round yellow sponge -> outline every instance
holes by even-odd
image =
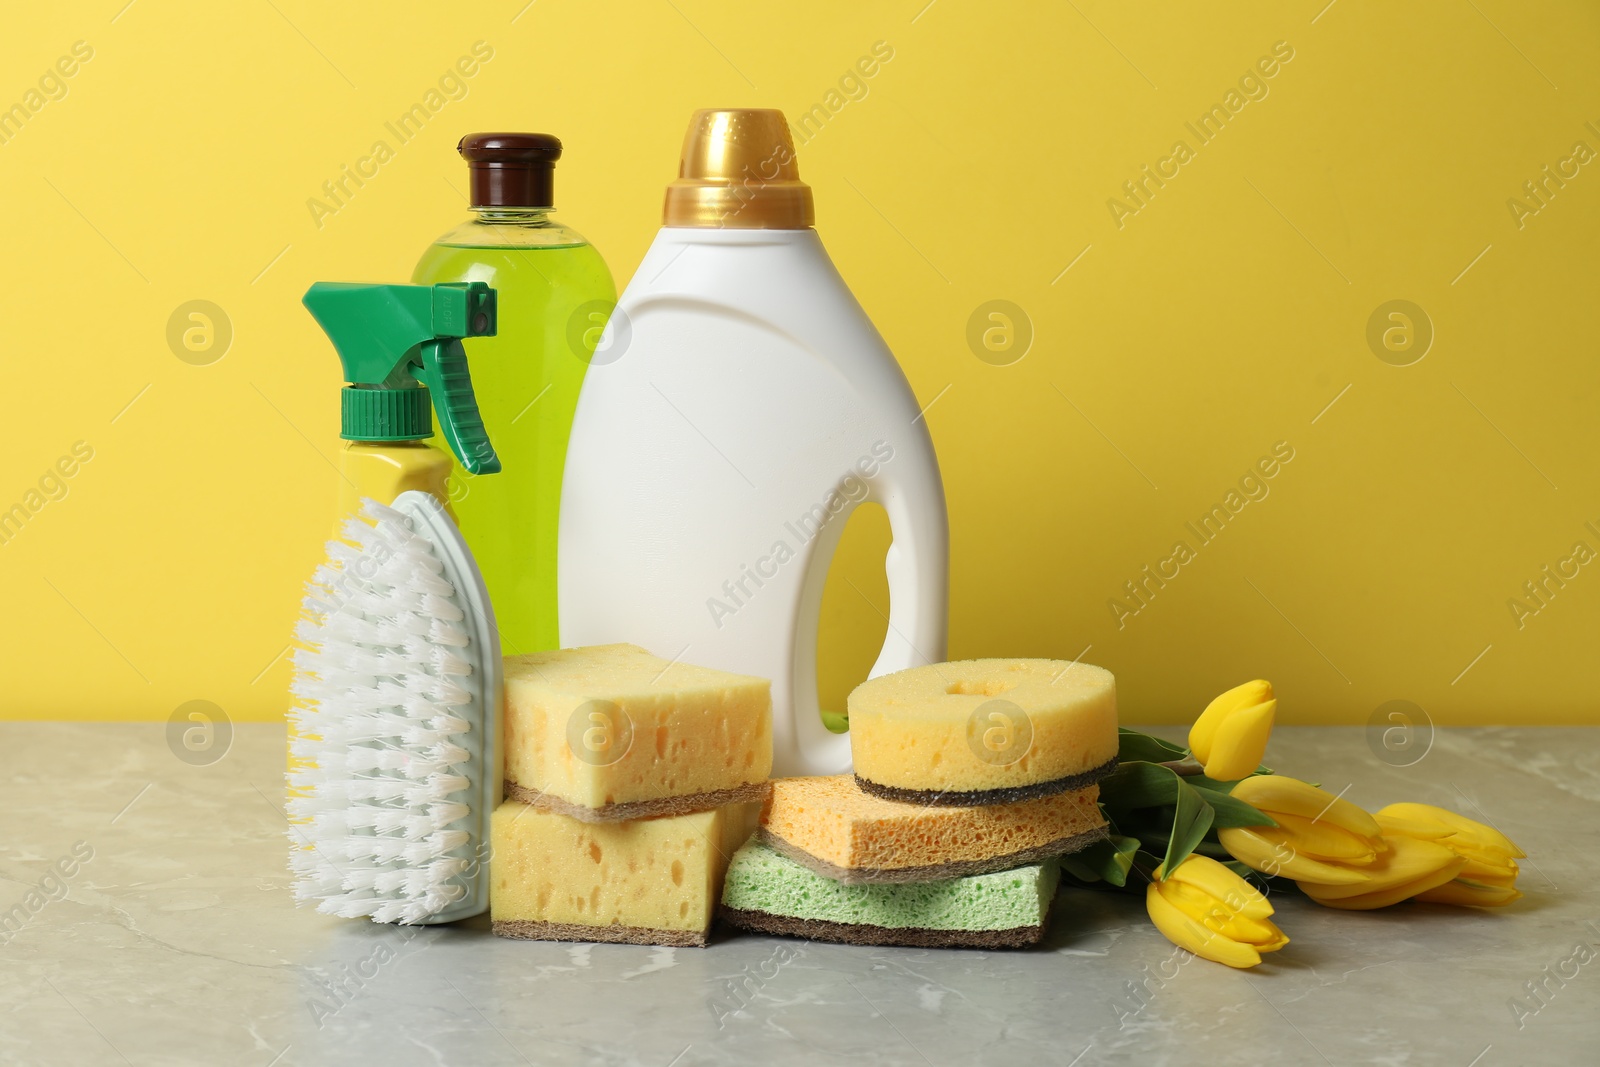
[[[1114,676],[1103,668],[1076,662],[1039,659],[986,659],[926,665],[873,679],[854,689],[848,700],[849,727],[855,775],[864,790],[892,799],[921,803],[954,805],[1010,802],[1086,786],[1114,769],[1118,743]]]

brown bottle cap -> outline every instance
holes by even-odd
[[[561,141],[552,135],[533,133],[477,133],[463,137],[457,149],[469,166],[471,204],[475,207],[549,207],[553,205],[553,168],[562,151]]]
[[[681,153],[679,177],[667,187],[663,220],[668,227],[807,229],[814,224],[812,191],[799,177],[793,141],[782,111],[771,109],[707,109],[694,112]]]

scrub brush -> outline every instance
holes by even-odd
[[[407,924],[450,922],[482,913],[488,906],[489,819],[501,792],[499,739],[501,672],[499,641],[482,576],[453,521],[434,497],[412,490],[399,495],[390,507],[365,498],[360,518],[349,518],[307,587],[294,662],[289,815],[294,899],[325,914]]]

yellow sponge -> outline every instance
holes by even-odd
[[[767,844],[819,874],[845,884],[918,882],[960,877],[1013,868],[1079,849],[1104,835],[1105,822],[1097,805],[1098,785],[1016,803],[968,807],[930,807],[887,800],[862,791],[850,775],[776,779],[761,815],[760,837]]]
[[[1082,663],[1039,659],[987,659],[929,665],[875,678],[856,688],[847,700],[854,771],[862,788],[879,796],[914,803],[955,806],[1011,802],[1083,787],[1114,770],[1118,741],[1114,677],[1107,670]]]
[[[619,820],[703,810],[724,804],[762,799],[772,760],[770,683],[766,680],[660,659],[635,645],[621,644],[535,653],[505,658],[504,762],[506,796],[588,821]]]
[[[594,941],[683,946],[705,945],[729,859],[750,832],[755,805],[740,804],[685,815],[619,822],[587,823],[508,799],[493,813],[490,909],[493,932],[502,936],[542,940]]]

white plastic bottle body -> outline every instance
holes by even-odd
[[[888,634],[871,676],[945,659],[948,595],[948,527],[937,459],[914,395],[893,356],[839,276],[813,230],[731,230],[667,227],[661,231],[621,299],[580,393],[563,484],[558,562],[561,643],[566,647],[623,641],[636,643],[663,657],[771,679],[773,701],[774,775],[833,774],[850,770],[849,737],[827,732],[818,713],[815,672],[817,624],[826,572],[850,511],[866,499],[886,507],[894,539],[886,562],[891,601]]]

